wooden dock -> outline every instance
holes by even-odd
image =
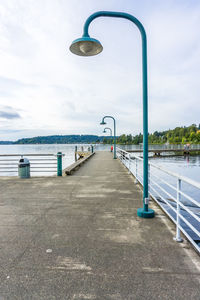
[[[63,170],[63,175],[70,175],[80,167],[89,159],[96,153],[92,152],[94,153],[88,152],[86,155],[85,153],[79,156],[82,158],[76,161],[72,164]]]
[[[152,219],[142,219],[137,216],[136,209],[142,206],[142,194],[140,186],[135,184],[133,178],[119,160],[112,159],[112,153],[99,151],[71,176],[55,177],[35,177],[28,179],[22,179],[11,177],[0,178],[0,248],[0,299],[41,300],[74,300],[94,299],[98,300],[173,299],[187,299],[199,300],[200,268],[198,262],[200,258],[187,241],[180,244],[173,241],[175,234],[175,226],[164,214],[155,203],[150,202],[150,207],[155,210],[156,216]]]

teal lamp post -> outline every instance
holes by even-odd
[[[108,127],[105,127],[103,131],[103,133],[106,133],[106,130],[110,130],[110,135],[112,138],[112,129]],[[111,147],[112,145],[112,139],[111,141]],[[112,146],[111,148],[111,153],[112,151]]]
[[[114,146],[113,159],[116,159],[117,158],[116,153],[116,122],[114,117],[110,116],[104,116],[101,123],[99,124],[102,125],[106,125],[105,118],[111,118],[113,120],[114,124]]]
[[[106,130],[110,130],[110,135],[112,138],[112,129],[108,127],[105,127],[103,133],[106,133]]]
[[[101,43],[97,40],[90,37],[88,31],[91,22],[95,19],[99,17],[107,17],[122,18],[127,19],[135,24],[139,30],[141,35],[142,45],[142,66],[143,88],[143,208],[139,208],[137,211],[137,216],[145,218],[150,218],[154,217],[154,211],[148,208],[149,199],[148,198],[148,98],[147,75],[147,46],[146,33],[144,28],[141,22],[136,18],[128,13],[120,12],[99,11],[89,16],[85,23],[82,37],[73,41],[70,47],[70,51],[75,54],[81,56],[91,56],[99,54],[103,49]]]

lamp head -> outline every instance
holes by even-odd
[[[89,37],[84,37],[77,39],[73,41],[70,47],[70,51],[74,54],[81,56],[91,56],[99,54],[101,51],[102,53],[103,48],[101,44],[98,40],[91,38],[88,36]]]
[[[106,125],[106,123],[103,119],[102,122],[101,121],[100,125]]]
[[[106,130],[104,128],[103,133],[106,133]]]

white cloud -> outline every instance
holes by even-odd
[[[68,51],[71,41],[82,35],[82,30],[85,19],[93,12],[99,10],[107,10],[126,11],[133,14],[143,22],[147,31],[148,43],[149,89],[149,131],[168,129],[178,125],[188,125],[199,121],[199,110],[200,46],[199,32],[200,22],[200,6],[197,1],[185,0],[181,1],[134,1],[130,0],[108,1],[76,0],[72,1],[34,0],[1,0],[0,7],[0,105],[13,107],[19,114],[21,118],[2,121],[0,127],[0,139],[9,139],[16,139],[23,134],[27,136],[47,134],[71,134],[75,133],[86,134],[101,134],[102,128],[98,125],[103,115],[111,114],[116,117],[117,121],[118,134],[125,133],[138,133],[142,130],[141,40],[137,28],[127,21],[108,18],[99,18],[92,23],[90,29],[91,35],[102,41],[104,49],[101,55],[89,58],[76,57]]]

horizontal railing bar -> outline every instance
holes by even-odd
[[[11,170],[7,171],[3,170],[5,171],[3,171],[0,170],[1,173],[8,173],[13,172],[17,173],[17,169],[16,171]]]
[[[30,170],[31,173],[34,173],[32,172],[37,173],[42,173],[47,172],[56,173],[57,170]],[[11,173],[16,173],[19,171],[15,170],[17,171],[13,170],[3,171],[0,170],[0,173],[4,173],[7,174],[13,172]],[[7,176],[6,174],[5,176]]]
[[[176,208],[175,208],[164,198],[163,197],[163,196],[152,187],[152,190],[166,203],[176,214]],[[162,208],[161,204],[160,205]],[[155,199],[155,196],[154,197]]]
[[[182,196],[183,196],[193,203],[199,207],[200,207],[200,203],[196,201],[196,200],[192,198],[188,195],[183,192],[184,191],[179,191]]]
[[[7,159],[3,160],[5,159],[0,159],[0,161],[5,161],[3,162],[7,161],[5,162],[13,161],[18,162],[20,160],[12,159],[7,160],[9,159],[5,160]]]
[[[151,174],[151,178],[154,177],[158,179],[162,182],[164,183],[171,188],[176,191],[177,191],[177,188],[167,182],[156,175],[152,173]]]
[[[200,189],[200,183],[197,182],[183,176],[178,174],[165,169],[160,166],[157,165],[153,163],[148,163],[152,166],[159,170],[163,171],[163,172],[168,174],[172,176],[182,180],[183,181]]]
[[[12,164],[8,165],[10,164],[6,164],[6,165],[4,168],[3,164],[0,164],[0,169],[5,168],[13,168],[12,167],[16,168],[19,166],[15,164],[10,165]],[[33,165],[51,165],[56,166],[56,163],[31,163],[31,167]]]
[[[56,163],[57,159],[56,158],[54,159],[52,158],[50,159],[46,158],[48,159],[44,159],[34,158],[36,159],[32,158],[29,158],[30,161],[55,161]]]
[[[6,167],[0,167],[0,169],[16,169],[16,166],[11,167],[13,166],[8,167],[10,166]]]
[[[175,218],[174,220],[174,217],[166,210],[164,206],[162,206],[157,198],[151,193],[150,192],[150,197],[151,195],[152,199],[154,199],[157,203],[165,212],[169,217],[175,224],[176,226],[177,223]],[[177,211],[175,210],[174,210],[175,212]],[[174,209],[173,207],[172,209]]]
[[[35,153],[37,154],[0,154],[0,157],[4,157],[17,156],[17,157],[20,156],[56,156],[56,154],[41,154]]]
[[[193,217],[199,222],[200,222],[200,218],[194,213],[186,206],[181,202],[179,202],[179,205],[185,210]]]
[[[139,160],[142,161],[143,161],[143,158],[136,156],[135,156],[131,157],[131,158],[135,157],[134,158]]]
[[[32,170],[31,173],[34,172],[41,173],[48,172],[55,173],[57,171],[53,170],[52,171],[50,170],[44,170],[40,171]]]
[[[193,230],[200,238],[200,232],[197,230],[196,229],[192,224],[187,221],[183,215],[179,214],[179,217]],[[182,227],[180,224],[179,228],[182,229]]]
[[[31,163],[31,165],[54,165],[55,167],[56,163],[57,162],[54,163],[37,163],[33,162],[35,163]]]
[[[33,169],[53,169],[53,168],[51,165],[50,167],[42,166],[41,167],[39,166],[32,167],[31,165],[30,170]]]
[[[55,161],[56,163],[57,159],[56,158],[54,159],[38,159],[40,158],[36,159],[38,158],[34,159],[30,158],[32,159],[29,159],[29,161]],[[18,163],[19,161],[20,160],[12,159],[14,160],[11,159],[9,160],[0,160],[0,161],[5,162],[14,162]],[[2,164],[1,162],[0,164]]]
[[[0,163],[0,167],[2,165],[12,165],[10,164],[15,165],[19,164],[17,163],[19,162],[14,162],[16,163],[12,162],[7,163],[9,162],[5,163]]]
[[[176,204],[176,200],[177,201],[175,197],[168,192],[153,180],[151,178],[151,183],[153,182],[154,186],[155,185],[162,191],[175,201]],[[150,188],[152,185],[152,183],[151,185],[150,183]]]

